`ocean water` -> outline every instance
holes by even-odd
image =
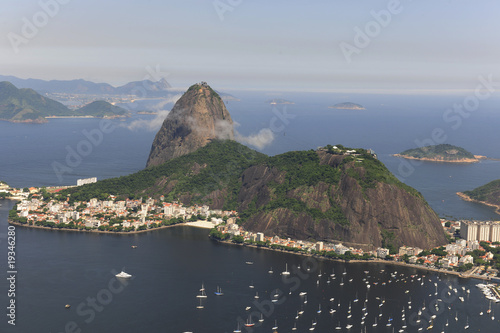
[[[485,313],[490,305],[475,286],[479,281],[384,264],[350,263],[346,264],[266,250],[219,244],[209,240],[205,229],[180,226],[136,235],[112,235],[57,232],[16,227],[16,263],[18,272],[16,276],[16,327],[8,326],[5,316],[0,323],[0,331],[6,332],[231,332],[251,318],[257,325],[251,330],[241,327],[243,332],[272,332],[272,327],[277,324],[280,332],[290,332],[295,324],[299,332],[305,332],[314,326],[316,332],[360,332],[366,327],[366,332],[397,332],[405,326],[404,332],[418,332],[420,328],[426,329],[432,321],[436,331],[461,332],[468,321],[471,332],[495,332],[500,322],[497,316],[493,321],[489,315],[478,316],[481,311]],[[0,228],[6,229],[6,215],[12,203],[3,200],[0,209]],[[2,304],[7,304],[8,282],[4,278],[0,282]],[[134,277],[122,283],[113,276],[123,269]],[[208,298],[200,300],[197,296],[203,283]],[[492,304],[493,313],[499,314],[500,304]],[[281,274],[287,267],[291,274],[285,279]],[[214,296],[217,287],[222,288],[223,296]],[[296,319],[298,310],[305,312]],[[299,292],[307,292],[307,296],[300,296]],[[264,322],[258,322],[261,312]],[[346,325],[353,325],[349,331]]]
[[[403,326],[402,311],[406,314],[407,332],[417,332],[420,326],[426,331],[431,314],[436,314],[433,324],[437,331],[462,331],[468,320],[471,332],[496,332],[500,320],[478,314],[488,309],[488,303],[474,286],[478,281],[387,265],[342,264],[283,253],[217,244],[207,239],[207,231],[182,226],[138,235],[97,235],[16,228],[17,292],[17,326],[8,326],[6,316],[0,323],[0,332],[64,332],[76,327],[84,332],[232,332],[239,321],[243,322],[261,312],[265,320],[253,332],[270,332],[276,321],[280,332],[289,332],[295,323],[299,332],[309,331],[315,321],[316,332],[347,331],[346,326],[352,324],[351,332],[361,332],[364,300],[368,313],[364,319],[367,332],[396,332]],[[431,139],[433,131],[441,129],[446,136],[445,142],[461,146],[476,154],[500,159],[500,114],[495,108],[496,99],[486,101],[455,130],[442,116],[450,106],[463,100],[464,96],[395,96],[373,95],[297,94],[272,95],[256,92],[236,94],[242,101],[230,101],[227,106],[242,135],[247,137],[267,128],[273,132],[274,142],[259,150],[268,154],[276,154],[291,150],[311,149],[328,144],[373,148],[380,159],[396,176],[422,193],[438,215],[482,219],[500,219],[490,208],[460,200],[454,192],[475,188],[500,177],[500,162],[490,160],[465,165],[425,163],[414,165],[391,155]],[[55,119],[44,125],[0,123],[0,178],[15,187],[75,184],[78,178],[95,177],[102,179],[131,173],[144,168],[155,132],[141,127],[131,130],[130,126],[154,121],[153,116],[136,116],[125,121],[113,120],[106,124],[97,119]],[[0,203],[0,239],[2,267],[7,267],[6,245],[7,215],[12,202],[3,199]],[[363,104],[368,110],[358,111],[328,109],[329,105],[346,101]],[[126,286],[120,287],[113,274],[123,269],[135,276]],[[268,106],[264,101],[272,98],[283,98],[295,101],[293,105]],[[196,296],[203,282],[209,296],[203,301],[204,309],[196,309],[199,300]],[[6,279],[0,279],[0,302],[6,306],[8,285]],[[437,303],[439,309],[431,313],[422,312],[420,324],[417,316],[425,301],[428,310]],[[291,271],[291,280],[283,280],[280,274],[286,262]],[[218,285],[224,290],[224,296],[216,297],[213,293]],[[271,303],[271,296],[279,294],[279,302]],[[494,313],[500,313],[500,305],[492,304]],[[298,293],[307,290],[307,303]],[[296,322],[295,315],[302,308],[304,313]],[[94,298],[98,302],[94,309],[91,304]],[[347,319],[350,303],[352,317]],[[273,266],[273,275],[267,272]],[[374,328],[375,317],[379,324]]]

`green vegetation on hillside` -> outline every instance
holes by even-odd
[[[116,106],[104,101],[95,101],[90,103],[79,109],[76,112],[77,115],[86,116],[91,116],[100,118],[107,117],[126,116],[130,113],[128,111],[120,107]]]
[[[496,204],[500,204],[500,179],[488,183],[473,190],[469,191],[464,191],[463,193],[472,199],[489,203]]]
[[[474,155],[468,151],[463,148],[455,146],[448,144],[440,144],[438,145],[427,146],[419,148],[411,149],[401,152],[400,155],[407,156],[415,158],[419,158],[438,159],[446,161],[454,161],[462,159],[475,159]]]
[[[269,157],[231,140],[216,140],[190,154],[182,156],[155,167],[148,168],[131,175],[105,180],[60,192],[63,197],[70,194],[70,201],[86,201],[92,198],[104,199],[111,194],[121,197],[137,198],[165,196],[166,201],[182,201],[187,198],[190,204],[212,204],[213,194],[218,193],[217,197],[223,200],[225,210],[239,210],[242,222],[259,213],[269,213],[284,208],[297,214],[306,214],[316,221],[327,220],[344,225],[350,224],[337,201],[332,195],[342,178],[348,175],[355,179],[364,190],[376,187],[378,182],[393,184],[402,188],[416,196],[421,197],[417,191],[401,182],[387,170],[385,166],[366,150],[357,148],[356,154],[341,157],[341,163],[336,166],[321,164],[318,152],[312,150],[306,151],[295,151]],[[252,201],[241,210],[242,173],[251,167],[274,171],[276,176],[266,183],[271,196],[264,203],[259,203],[259,192],[252,193]],[[324,202],[319,204],[311,200],[304,194],[315,189],[321,182],[328,190],[323,195]]]
[[[238,187],[238,178],[245,169],[266,156],[250,149],[234,141],[214,141],[206,146],[190,154],[182,156],[158,166],[148,168],[128,176],[103,180],[96,183],[61,191],[62,195],[71,194],[70,201],[90,200],[92,198],[106,198],[109,194],[133,198],[144,196],[158,197],[164,194],[167,201],[179,200],[180,196],[191,194],[193,203],[205,203],[202,198],[214,191],[226,189],[228,193],[228,201],[232,202],[233,208],[236,203],[235,197]],[[169,193],[165,193],[164,186],[168,182],[174,183]]]
[[[61,116],[68,115],[72,115],[73,111],[69,110],[66,106],[58,102],[43,96],[31,89],[19,89],[10,83],[5,81],[0,83],[0,119],[14,121],[35,121],[40,122],[45,121],[44,117],[52,115]]]

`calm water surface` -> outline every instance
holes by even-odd
[[[361,332],[364,306],[367,312],[363,322],[368,332],[398,332],[403,325],[402,316],[404,310],[408,332],[418,332],[418,327],[428,328],[430,315],[435,314],[434,331],[461,332],[468,321],[471,332],[497,332],[499,322],[479,313],[488,309],[488,303],[474,286],[478,281],[385,265],[342,264],[326,261],[310,261],[304,257],[255,249],[221,245],[208,240],[207,231],[182,226],[138,235],[112,236],[16,228],[17,288],[17,326],[13,329],[3,320],[0,325],[0,332],[64,332],[66,325],[75,325],[84,332],[231,332],[250,315],[255,322],[260,311],[264,313],[264,322],[253,328],[253,332],[270,332],[276,321],[280,332],[290,332],[294,324],[303,333],[314,327],[316,332],[347,332],[346,325],[354,325],[349,332]],[[415,146],[416,140],[426,140],[434,128],[442,128],[447,136],[447,143],[459,145],[477,154],[500,158],[500,146],[492,143],[500,142],[500,116],[490,100],[455,131],[441,118],[445,109],[463,97],[428,97],[301,94],[273,96],[254,93],[241,95],[242,102],[229,102],[227,106],[234,120],[241,124],[238,129],[244,136],[269,126],[277,116],[284,126],[276,132],[274,142],[261,151],[268,154],[275,154],[290,150],[313,149],[321,145],[342,143],[347,146],[372,148],[395,175],[421,192],[434,210],[442,216],[469,217],[480,219],[500,219],[490,208],[458,200],[455,192],[470,189],[500,177],[500,161],[488,161],[466,165],[456,165],[424,163],[408,168],[392,154]],[[100,119],[58,119],[42,125],[0,123],[0,178],[17,187],[75,184],[78,178],[97,176],[101,179],[132,173],[144,167],[155,131],[127,129],[133,121],[153,119],[137,116],[124,122],[114,121],[114,130],[92,147],[91,152],[59,177],[54,170],[54,161],[65,165],[69,147],[75,149],[88,138],[83,134],[100,127]],[[6,248],[7,213],[12,202],[0,201],[0,246]],[[331,110],[326,106],[345,101],[357,102],[366,106],[366,111]],[[262,102],[275,97],[293,100],[295,105],[271,107]],[[113,275],[123,269],[135,276],[126,286],[120,285]],[[0,302],[6,306],[8,288],[6,279],[0,279]],[[198,294],[203,282],[208,295],[200,310]],[[292,273],[289,280],[283,281],[280,274],[285,268],[285,262]],[[219,285],[225,295],[216,297],[213,293]],[[500,316],[500,305],[492,304],[492,310]],[[418,311],[425,303],[426,307],[417,323]],[[1,256],[2,268],[7,266],[6,254]],[[307,301],[298,295],[299,291],[307,291]],[[289,118],[279,118],[276,112],[286,112]],[[280,299],[275,303],[269,301],[276,292]],[[305,313],[296,320],[297,310]]]

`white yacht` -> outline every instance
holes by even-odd
[[[121,278],[126,278],[124,279],[130,278],[133,276],[127,273],[122,270],[121,272],[115,275],[116,277]]]

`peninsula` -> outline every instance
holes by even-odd
[[[125,117],[130,114],[127,110],[104,101],[95,101],[77,110],[71,110],[61,103],[44,96],[31,89],[27,88],[19,89],[9,82],[0,82],[0,120],[22,123],[46,123],[48,118],[108,118]]]
[[[336,109],[355,110],[366,110],[364,109],[366,108],[359,104],[349,102],[345,102],[343,103],[339,103],[332,106],[327,107],[329,108]]]
[[[394,154],[393,156],[411,159],[435,162],[460,163],[474,163],[487,157],[479,155],[474,155],[463,148],[448,144],[440,144],[438,145],[432,145],[406,150],[398,154]]]
[[[497,214],[500,214],[500,178],[499,180],[495,180],[477,188],[470,191],[457,192],[457,195],[464,200],[469,201],[480,203],[494,208]]]
[[[239,223],[248,231],[302,240],[342,241],[347,244],[394,247],[404,244],[424,248],[432,248],[446,242],[437,214],[429,207],[420,193],[399,181],[378,159],[373,151],[361,148],[348,148],[341,145],[328,145],[314,150],[289,152],[274,156],[267,156],[238,143],[234,139],[231,117],[219,95],[204,81],[190,87],[176,103],[155,137],[146,169],[128,176],[106,180],[60,192],[63,198],[70,196],[69,201],[86,201],[112,194],[121,200],[138,197],[150,197],[157,200],[163,195],[167,202],[178,202],[187,206],[206,205],[213,209],[237,212]]]

